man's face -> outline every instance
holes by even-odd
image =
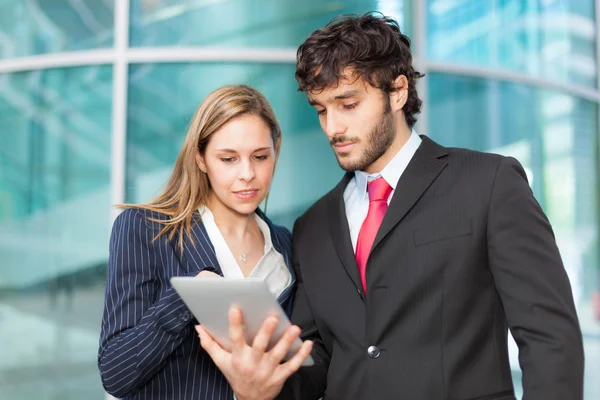
[[[326,134],[334,151],[340,166],[347,171],[363,170],[369,172],[369,167],[382,157],[394,142],[396,136],[395,119],[390,104],[390,97],[361,78],[342,78],[337,86],[326,88],[320,91],[312,91],[308,93],[309,103],[316,109],[322,129]]]

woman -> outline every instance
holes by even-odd
[[[289,314],[295,278],[291,265],[291,240],[289,231],[273,224],[257,207],[267,198],[281,144],[281,132],[273,112],[266,99],[254,89],[241,85],[223,87],[210,94],[197,109],[171,176],[163,193],[147,204],[126,205],[114,224],[111,236],[107,286],[98,362],[103,384],[107,392],[115,396],[136,399],[232,399],[234,394],[228,382],[201,346],[194,330],[194,319],[168,281],[174,276],[250,276],[263,278],[284,309]]]

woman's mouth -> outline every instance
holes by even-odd
[[[234,193],[238,199],[243,200],[249,200],[254,198],[258,193],[258,189],[246,189],[248,190],[235,191]]]

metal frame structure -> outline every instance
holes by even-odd
[[[125,203],[126,159],[126,139],[128,84],[128,75],[129,65],[127,57],[129,42],[129,22],[130,0],[122,0],[115,2],[115,37],[113,56],[113,83],[112,106],[111,163],[111,204]],[[111,224],[119,212],[116,208],[111,208]]]

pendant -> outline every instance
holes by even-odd
[[[246,262],[246,255],[247,254],[243,253],[241,255],[241,260],[242,262]]]

